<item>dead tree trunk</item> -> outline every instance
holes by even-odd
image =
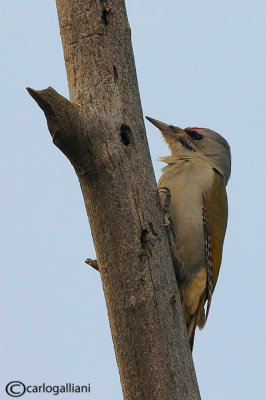
[[[114,345],[125,400],[185,400],[200,399],[193,363],[180,308],[178,293],[167,237],[159,204],[159,200],[146,137],[138,88],[130,35],[124,0],[112,0],[108,3],[102,0],[56,0],[69,86],[71,102],[61,96],[51,88],[39,91],[28,89],[30,94],[44,111],[54,143],[70,160],[79,179],[92,231],[107,307]]]

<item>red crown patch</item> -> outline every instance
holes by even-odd
[[[207,128],[197,127],[188,127],[184,129],[191,130],[196,130],[201,129],[205,129]]]

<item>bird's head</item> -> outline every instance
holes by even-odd
[[[168,125],[162,122],[149,117],[145,117],[160,130],[173,155],[187,156],[193,158],[193,155],[197,155],[200,154],[207,158],[212,165],[222,174],[226,184],[227,183],[231,172],[231,158],[230,147],[227,141],[219,134],[207,128],[191,127],[183,129],[172,125]]]

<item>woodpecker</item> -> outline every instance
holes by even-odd
[[[226,187],[231,171],[231,156],[229,144],[221,135],[209,129],[196,127],[190,127],[183,129],[176,126],[166,124],[149,117],[145,117],[159,129],[169,147],[171,155],[159,159],[167,164],[162,170],[163,174],[159,179],[158,186],[162,204],[166,203],[165,190],[169,191],[170,201],[168,206],[174,240],[170,241],[183,314],[185,319],[191,350],[193,349],[195,330],[197,326],[202,329],[206,322],[219,272],[222,258],[222,252],[227,223],[228,211]]]

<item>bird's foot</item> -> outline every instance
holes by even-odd
[[[164,213],[164,224],[162,224],[162,226],[167,227],[168,230],[172,232],[173,237],[175,238],[173,222],[172,221],[169,210],[171,201],[171,193],[169,188],[167,187],[161,187],[158,189],[159,195],[160,193],[161,203],[162,209]],[[164,196],[161,195],[164,194]]]

